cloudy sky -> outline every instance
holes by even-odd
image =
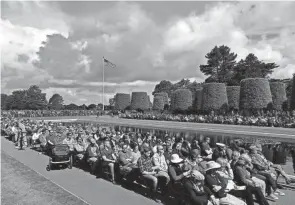
[[[2,1],[1,10],[1,92],[9,94],[14,89],[25,89],[34,84],[39,85],[49,98],[55,93],[59,93],[64,97],[65,103],[89,104],[101,102],[102,80],[102,56],[116,64],[116,68],[105,68],[106,94],[106,101],[117,92],[130,93],[134,91],[145,91],[150,94],[153,90],[156,83],[163,79],[175,81],[185,78],[191,78],[201,82],[206,78],[199,70],[199,65],[206,62],[205,55],[216,45],[227,45],[238,54],[238,58],[244,58],[250,51],[266,62],[276,62],[280,67],[275,70],[272,77],[281,78],[291,77],[295,70],[295,2],[161,2],[82,2]]]

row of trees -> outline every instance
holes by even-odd
[[[28,88],[30,89],[23,90],[19,90],[13,91],[11,95],[1,94],[1,109],[4,110],[48,110],[46,109],[55,110],[85,110],[102,109],[102,104],[97,104],[99,105],[94,104],[86,105],[85,104],[81,105],[77,105],[73,103],[64,106],[64,101],[61,95],[56,93],[52,95],[48,102],[46,98],[46,93],[42,93],[42,91],[37,85],[33,85]]]

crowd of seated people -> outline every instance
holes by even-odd
[[[48,117],[67,116],[84,116],[97,115],[97,111],[95,110],[1,110],[1,116],[4,117],[14,117],[12,118],[19,117]]]
[[[295,128],[295,113],[289,112],[281,112],[277,111],[275,112],[267,112],[266,114],[262,114],[255,116],[254,115],[250,116],[245,116],[238,114],[218,115],[213,114],[207,115],[200,115],[202,114],[196,115],[192,114],[190,115],[176,114],[158,113],[154,112],[140,113],[123,113],[118,116],[122,118],[133,119],[149,120],[172,121],[186,122],[207,123],[221,124],[242,125],[262,126],[269,127],[280,127]]]
[[[112,128],[90,124],[68,124],[29,120],[1,118],[1,131],[14,142],[18,149],[21,135],[24,140],[24,146],[28,147],[39,143],[44,152],[56,144],[67,144],[76,163],[85,162],[91,169],[91,174],[100,175],[106,170],[109,174],[111,181],[115,184],[125,183],[129,186],[136,182],[145,184],[149,188],[146,195],[158,202],[171,195],[181,203],[185,202],[203,205],[211,204],[242,205],[252,205],[256,202],[261,205],[269,205],[268,200],[274,201],[285,195],[279,188],[277,181],[280,175],[289,183],[293,182],[293,176],[286,174],[282,167],[266,159],[262,152],[262,146],[258,144],[242,144],[235,141],[229,145],[221,143],[212,144],[208,137],[199,142],[196,138],[191,142],[182,137],[171,136],[167,133],[163,136],[156,136],[149,133],[140,133],[116,131]]]

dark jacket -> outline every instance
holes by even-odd
[[[213,194],[208,187],[204,186],[204,190],[202,191],[200,191],[194,188],[193,182],[190,180],[185,180],[184,185],[184,187],[189,197],[192,204],[201,205],[207,205],[211,195],[213,195]]]
[[[225,190],[227,186],[227,184],[226,182],[223,178],[216,174],[215,175],[211,174],[206,174],[205,177],[205,181],[207,185],[214,194],[216,198],[222,198],[226,196]],[[213,189],[214,186],[219,186],[223,187],[217,192],[214,192]]]

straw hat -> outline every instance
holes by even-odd
[[[216,143],[217,146],[221,147],[225,147],[226,145],[222,143]]]
[[[208,162],[207,162],[205,171],[207,172],[208,171],[213,169],[217,169],[221,167],[222,166],[214,161],[210,161]]]
[[[184,160],[180,158],[178,154],[172,154],[171,158],[171,162],[176,164],[181,162]]]

